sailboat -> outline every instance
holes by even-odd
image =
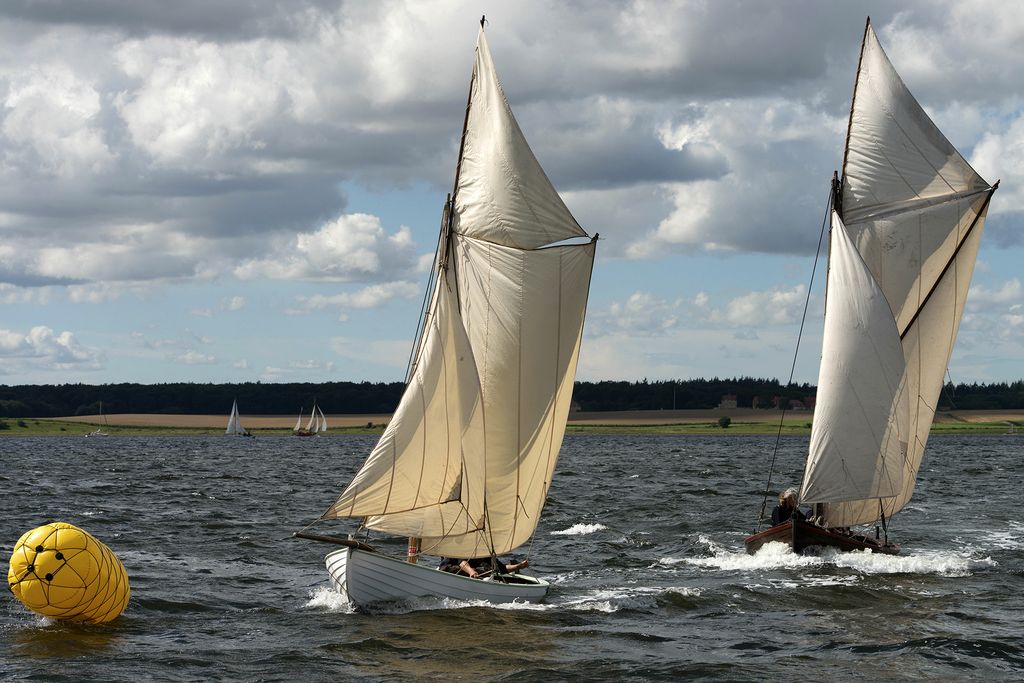
[[[238,409],[237,400],[234,399],[231,413],[230,415],[225,433],[226,435],[241,436],[251,436],[251,434],[241,426],[239,413]]]
[[[549,583],[533,575],[494,572],[482,580],[440,571],[436,562],[418,562],[424,555],[494,559],[527,543],[536,530],[556,466],[571,400],[597,238],[589,236],[572,216],[537,161],[515,119],[496,74],[481,20],[453,191],[445,202],[436,257],[403,397],[386,429],[358,473],[320,519],[359,518],[364,529],[409,538],[406,557],[391,557],[360,540],[300,532],[295,535],[342,545],[325,557],[332,585],[356,605],[429,596],[500,603],[543,600]]]
[[[326,418],[318,405],[314,402],[310,415],[305,427],[302,427],[302,413],[301,409],[294,428],[292,433],[297,436],[316,436],[327,431],[327,423]]]
[[[964,307],[990,200],[996,188],[980,177],[938,129],[910,93],[882,49],[869,20],[866,24],[852,103],[841,179],[834,175],[830,217],[830,241],[823,340],[816,406],[799,503],[812,506],[809,518],[789,521],[746,538],[746,549],[753,553],[767,541],[784,541],[798,552],[815,545],[896,554],[900,547],[888,541],[888,522],[911,498]],[[874,526],[874,534],[852,532],[851,527]]]
[[[88,437],[105,436],[109,436],[109,433],[103,430],[103,428],[98,427],[97,429],[91,432],[87,432],[84,436]],[[102,400],[99,404],[99,415],[103,417],[104,422],[104,426],[108,426],[107,419],[103,412]]]

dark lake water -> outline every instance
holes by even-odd
[[[1022,509],[1021,436],[933,436],[915,497],[889,528],[905,552],[895,557],[854,554],[803,557],[770,548],[751,558],[741,548],[757,514],[774,437],[612,436],[567,436],[547,508],[528,554],[534,569],[554,583],[546,603],[495,608],[457,602],[427,601],[358,614],[330,588],[322,558],[328,546],[288,537],[327,508],[372,447],[373,437],[282,438],[5,438],[0,441],[0,553],[5,565],[20,534],[47,521],[69,521],[90,531],[118,554],[129,572],[134,596],[125,614],[106,626],[82,626],[49,621],[24,609],[8,591],[0,600],[0,679],[60,681],[258,680],[269,681],[398,680],[595,681],[704,679],[741,680],[1020,679],[1024,674],[1024,517]],[[807,439],[790,437],[781,444],[778,483],[784,486],[799,480]],[[316,528],[343,533],[349,528],[340,523]],[[401,555],[405,542],[390,544]]]

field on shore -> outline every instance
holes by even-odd
[[[568,433],[765,434],[773,434],[780,430],[780,411],[737,408],[733,409],[595,412],[576,412],[569,416]],[[227,423],[227,415],[113,414],[50,418],[5,418],[0,421],[0,435],[84,435],[99,428],[111,435],[212,435],[223,433]],[[958,411],[940,411],[933,424],[932,433],[1002,433],[1024,427],[1024,410],[1004,411]],[[384,414],[370,415],[328,415],[329,430],[326,435],[380,433],[392,416]],[[242,416],[242,425],[256,435],[288,435],[295,425],[295,416]],[[788,411],[782,420],[782,433],[787,434],[809,434],[813,413],[809,411]],[[727,416],[732,423],[724,430],[717,422]]]

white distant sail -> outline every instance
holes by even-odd
[[[301,431],[301,422],[302,418],[301,413],[301,409],[298,417],[294,427],[293,428],[293,432],[297,432]]]
[[[325,433],[327,430],[327,420],[322,410],[323,409],[318,408],[319,414],[319,420],[318,433]]]
[[[454,196],[446,211],[430,304],[409,380],[396,412],[366,462],[324,517],[360,517],[368,528],[421,539],[424,553],[457,557],[483,557],[505,553],[527,542],[538,524],[564,435],[579,351],[596,242],[576,222],[538,164],[514,118],[494,69],[485,34],[480,30]],[[364,564],[327,557],[335,581],[354,596],[350,572]],[[508,598],[535,599],[539,584],[534,580],[529,591],[517,595],[512,585]],[[404,568],[402,582],[415,595],[416,572]],[[377,562],[375,571],[384,571],[388,563]]]
[[[989,201],[995,189],[977,174],[937,128],[903,84],[882,49],[869,22],[866,28],[851,113],[841,187],[833,215],[824,343],[814,423],[801,497],[803,503],[823,503],[825,526],[843,527],[893,516],[911,498],[969,288]]]
[[[246,430],[241,426],[239,413],[238,410],[237,399],[233,403],[231,414],[230,414],[225,435],[243,435],[247,434]]]

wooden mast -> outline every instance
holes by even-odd
[[[447,269],[455,210],[455,204],[463,159],[468,128],[468,121],[472,103],[472,95],[477,75],[477,70],[475,62],[471,76],[458,155],[452,192],[449,196],[444,209],[442,221],[442,229],[439,247],[440,252],[437,264],[438,278]],[[407,548],[407,562],[416,563],[419,555],[421,539],[416,537],[409,537]],[[483,31],[486,19],[484,14],[480,20],[481,31]]]

